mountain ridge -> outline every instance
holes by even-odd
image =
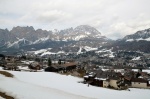
[[[54,51],[58,51],[62,49],[63,49],[68,52],[72,52],[77,51],[81,48],[87,46],[93,48],[103,48],[112,49],[115,51],[120,50],[135,51],[150,52],[148,49],[150,49],[150,29],[140,30],[130,35],[125,36],[123,39],[117,40],[112,40],[102,35],[98,30],[93,27],[86,25],[81,25],[74,28],[69,28],[61,30],[57,30],[57,29],[53,31],[51,30],[33,29],[35,28],[31,26],[23,27],[18,26],[9,31],[8,29],[0,29],[0,45],[1,43],[0,49],[1,53],[3,51],[14,51],[18,50],[18,51],[22,50],[26,51],[31,50],[37,50],[50,48]]]
[[[37,29],[35,30],[32,26],[22,27],[21,26],[13,27],[12,30],[8,31],[9,30],[2,30],[7,33],[7,36],[2,40],[0,40],[4,42],[0,44],[4,45],[0,48],[1,50],[14,49],[19,49],[17,50],[24,49],[22,50],[27,49],[25,50],[35,49],[51,48],[51,47],[55,48],[64,47],[77,47],[86,46],[95,47],[99,47],[107,43],[110,39],[106,38],[106,37],[101,35],[101,34],[98,30],[93,27],[86,25],[81,25],[74,28],[68,28],[63,30],[57,31],[59,30],[51,31],[53,30],[46,31],[48,30]],[[1,35],[2,35],[6,34],[2,32]],[[0,38],[1,39],[1,36]]]

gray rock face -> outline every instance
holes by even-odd
[[[0,45],[3,45],[7,43],[8,42],[12,42],[16,40],[15,36],[12,34],[6,29],[0,29]]]
[[[22,39],[22,38],[26,39],[30,41],[34,41],[40,38],[45,37],[49,35],[48,31],[42,30],[41,29],[35,30],[32,26],[28,27],[30,26],[24,27],[16,26],[18,27],[15,27],[9,32],[17,38]]]

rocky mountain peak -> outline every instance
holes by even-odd
[[[101,33],[93,27],[86,25],[82,25],[78,26],[76,28],[72,28],[72,27],[67,29],[61,30],[59,32],[54,38],[58,40],[74,40],[72,41],[76,40],[75,41],[88,39],[92,38],[93,40],[98,38],[102,38]]]
[[[16,26],[18,27],[14,27],[10,32],[11,34],[15,36],[15,37],[20,39],[24,38],[31,41],[36,41],[34,40],[38,39],[35,29],[31,26],[22,27],[20,26]]]
[[[15,36],[14,36],[10,33],[8,29],[0,29],[0,45],[2,45],[6,43],[7,42],[11,42],[15,40]]]
[[[77,26],[74,30],[74,32],[81,33],[86,33],[87,35],[92,34],[92,35],[95,34],[101,34],[98,30],[93,27],[92,27],[88,25],[79,25],[81,26]]]
[[[34,31],[36,30],[32,27],[34,26],[28,26],[24,27],[19,26],[15,27],[12,27],[14,28],[10,31],[13,32],[26,32],[26,33],[30,31]]]

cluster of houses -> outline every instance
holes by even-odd
[[[0,54],[0,66],[4,67],[2,68],[6,70],[10,70],[19,71],[18,65],[21,64],[21,58],[19,56],[15,56],[11,55],[6,56],[2,54]]]
[[[70,71],[75,70],[77,66],[77,63],[76,62],[67,60],[68,61],[61,61],[59,64],[58,61],[53,61],[51,66],[48,66],[48,59],[43,59],[45,58],[38,60],[35,59],[37,58],[29,59],[31,60],[24,59],[20,57],[12,56],[7,56],[0,54],[0,66],[4,67],[2,68],[6,70],[22,71],[20,70],[27,71],[35,71],[44,69],[47,72],[62,72],[62,73]],[[43,61],[40,61],[41,60]]]
[[[132,87],[133,88],[150,88],[150,74],[149,74],[146,72],[142,72],[141,68],[139,71],[133,71],[130,69],[119,70],[115,69],[117,70],[111,69],[106,70],[98,69],[92,69],[88,68],[86,71],[86,76],[85,74],[84,79],[85,83],[86,83],[97,86],[111,88],[120,90],[123,89],[127,89]]]

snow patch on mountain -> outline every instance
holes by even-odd
[[[98,48],[94,48],[87,46],[86,46],[83,48],[87,51],[93,51],[98,50]]]
[[[85,32],[85,34],[90,35],[92,33],[88,32]]]
[[[57,52],[51,52],[51,48],[47,48],[49,49],[43,49],[35,51],[30,51],[30,53],[37,55],[43,56],[55,54],[65,54],[66,52],[62,50]]]
[[[136,57],[131,60],[140,60],[140,57]]]
[[[126,42],[130,42],[134,41],[134,39],[127,39]]]
[[[106,53],[102,55],[104,56],[103,57],[107,56],[110,57],[115,57],[113,53],[115,52],[112,52],[112,49],[106,50],[108,49],[103,49],[101,50],[94,52],[98,54],[101,53]]]
[[[66,52],[64,51],[58,51],[57,54],[64,54]]]
[[[102,38],[102,35],[100,34],[95,35],[96,38]],[[106,38],[105,36],[104,38]]]
[[[27,45],[31,44],[31,42],[23,38],[22,39],[18,39],[18,40],[12,43],[9,42],[7,46],[9,49],[10,47],[19,48],[21,46]]]
[[[150,37],[144,40],[150,41]]]
[[[37,55],[38,54],[39,54],[43,53],[47,51],[47,49],[40,49],[42,50],[38,50],[33,53]]]
[[[82,51],[82,47],[80,47],[77,53],[77,55],[83,53]]]
[[[146,41],[150,41],[150,37],[145,39],[141,38],[135,40],[137,41],[144,40]]]
[[[47,37],[41,38],[37,40],[32,43],[33,44],[41,43],[46,41],[49,40],[49,36]]]
[[[80,35],[78,36],[77,36],[73,39],[76,41],[81,40],[79,39],[84,38],[88,36],[86,35]]]
[[[41,54],[41,56],[52,55],[52,54],[56,54],[57,53],[49,52],[45,52]]]
[[[150,41],[150,36],[149,38],[143,39],[144,38],[132,39],[127,39],[126,42],[138,41],[142,41],[142,40],[146,41]]]

